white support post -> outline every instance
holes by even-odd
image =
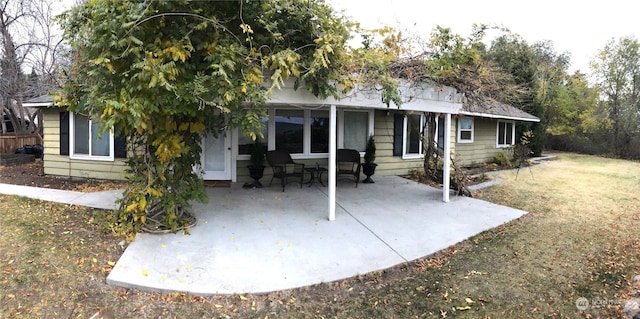
[[[336,105],[330,105],[330,125],[329,148],[328,171],[328,192],[329,190],[328,199],[329,213],[328,217],[329,221],[335,221],[336,199],[336,164],[337,142],[337,112]]]
[[[443,150],[444,155],[443,168],[443,202],[449,202],[450,175],[451,153],[450,143],[451,127],[451,113],[445,113],[444,133]]]

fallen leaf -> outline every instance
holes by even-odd
[[[143,276],[148,276],[149,273],[148,272],[146,269],[143,269],[141,272]]]

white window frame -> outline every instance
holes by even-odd
[[[515,145],[515,122],[513,121],[503,121],[499,120],[498,122],[497,120],[496,133],[496,148],[506,148]],[[512,136],[510,144],[501,143],[499,133],[501,124],[505,125],[505,135],[506,133],[506,126],[507,124],[511,124],[511,136]]]
[[[342,108],[337,110],[337,115],[338,119],[337,124],[337,148],[344,148],[344,131],[345,127],[344,116],[345,111],[348,112],[360,112],[368,114],[368,127],[367,138],[372,135],[374,135],[374,121],[375,115],[374,110],[369,110],[347,109]],[[365,151],[360,151],[360,155],[364,157]]]
[[[110,145],[109,150],[110,156],[99,156],[91,155],[92,147],[92,139],[89,140],[89,154],[75,154],[75,122],[74,120],[75,116],[75,112],[69,112],[70,116],[69,117],[69,158],[72,159],[82,160],[101,161],[115,161],[114,148],[115,150],[113,128],[109,129],[109,141]],[[89,130],[91,129],[93,120],[89,116]],[[91,137],[92,136],[91,131],[88,131],[88,136]]]
[[[312,109],[304,109],[303,145],[303,153],[291,153],[292,159],[315,159],[328,158],[329,153],[311,153],[311,111],[316,110],[329,111],[329,108],[316,108]],[[340,148],[344,147],[344,111],[353,112],[363,112],[368,114],[368,136],[374,135],[374,110],[369,110],[347,109],[342,108],[337,110],[337,147]],[[266,143],[269,150],[275,150],[276,141],[275,140],[276,135],[275,130],[275,122],[276,110],[300,110],[300,108],[284,107],[276,107],[268,107],[268,134]],[[243,154],[238,154],[237,145],[236,141],[234,148],[237,155],[236,160],[249,160],[251,155]],[[237,134],[242,134],[239,130]],[[362,157],[365,152],[361,152]]]
[[[413,115],[420,115],[420,126],[423,131],[420,135],[419,146],[419,153],[406,153],[407,144],[408,138],[407,134],[408,122],[408,117],[406,114],[403,119],[403,138],[402,155],[402,159],[418,159],[424,157],[423,142],[424,132],[425,128],[426,118],[424,114],[410,114]]]
[[[474,141],[475,122],[473,117],[460,117],[457,122],[457,133],[456,135],[457,139],[457,143],[473,143]],[[462,120],[470,120],[471,122],[471,129],[462,129]],[[470,131],[471,133],[471,138],[469,139],[462,139],[460,133],[464,131]]]

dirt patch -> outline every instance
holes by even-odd
[[[120,189],[124,188],[126,183],[118,181],[110,181],[93,179],[75,178],[64,177],[44,174],[43,165],[43,161],[37,158],[35,162],[27,163],[16,165],[0,165],[0,183],[29,186],[36,187],[76,191],[83,192],[93,192]]]

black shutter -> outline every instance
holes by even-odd
[[[127,157],[126,146],[126,138],[122,133],[120,134],[116,134],[114,137],[114,157],[117,158],[125,158]]]
[[[394,114],[394,126],[393,131],[394,129],[393,144],[393,156],[402,156],[403,137],[404,123],[404,116],[401,114]]]
[[[60,122],[60,155],[69,155],[69,112],[64,111],[59,114]]]

